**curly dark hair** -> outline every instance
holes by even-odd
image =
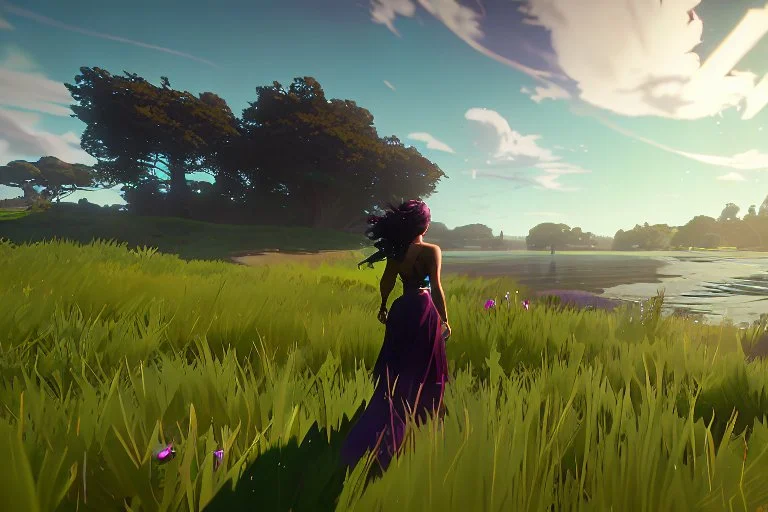
[[[403,203],[398,207],[388,204],[388,209],[383,216],[371,215],[367,221],[370,226],[366,229],[365,233],[368,238],[376,241],[373,245],[379,250],[358,264],[358,268],[366,263],[371,269],[374,263],[389,258],[393,258],[397,260],[402,260],[408,247],[413,240],[427,229],[431,221],[431,211],[422,200],[410,200]]]

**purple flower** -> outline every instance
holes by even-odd
[[[494,307],[495,305],[495,301],[492,299],[490,299],[485,303],[484,308],[487,310]]]
[[[223,462],[224,450],[220,449],[213,452],[214,458],[214,470],[218,469],[218,468],[221,464]]]
[[[523,306],[525,310],[529,310],[530,304],[528,299],[522,301],[522,306]]]
[[[155,457],[158,463],[162,464],[166,463],[170,461],[175,457],[176,453],[175,449],[173,448],[172,444],[169,444],[165,447],[160,449],[155,452]]]

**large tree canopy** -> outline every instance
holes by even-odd
[[[369,111],[348,100],[327,99],[319,83],[311,77],[296,78],[288,89],[276,82],[271,86],[257,88],[257,100],[244,110],[242,117],[242,130],[248,142],[244,147],[250,150],[244,167],[248,183],[258,185],[263,193],[274,193],[280,196],[284,204],[294,211],[301,223],[315,226],[342,227],[356,222],[383,201],[427,196],[434,192],[436,184],[444,175],[438,166],[426,159],[414,148],[407,148],[395,137],[380,138],[373,124],[373,117]]]
[[[92,168],[82,164],[70,164],[52,156],[45,156],[34,162],[19,160],[10,162],[4,166],[0,166],[0,184],[23,189],[25,199],[29,202],[39,196],[49,200],[59,201],[77,190],[90,189],[97,185]],[[39,193],[36,188],[42,189]]]
[[[162,175],[169,186],[169,196],[182,212],[188,190],[186,173],[200,171],[216,174],[216,155],[229,139],[239,135],[235,117],[224,100],[212,93],[193,94],[172,89],[167,78],[163,77],[161,87],[156,86],[135,74],[127,73],[122,76],[114,76],[102,69],[83,67],[74,84],[65,84],[77,104],[72,106],[74,116],[87,124],[80,143],[84,150],[98,160],[96,169],[102,179],[135,186],[152,176]]]
[[[75,100],[74,115],[87,125],[80,145],[97,160],[95,171],[103,181],[125,184],[126,199],[163,203],[167,197],[178,215],[184,213],[192,191],[186,175],[191,172],[208,172],[216,179],[213,187],[196,187],[196,196],[206,196],[209,207],[213,202],[246,212],[259,212],[273,219],[291,217],[293,222],[305,225],[342,228],[357,224],[384,202],[430,196],[444,173],[414,148],[405,146],[395,137],[379,137],[370,112],[350,100],[328,99],[319,83],[311,77],[297,78],[286,90],[279,82],[256,89],[256,99],[243,111],[241,119],[235,117],[223,99],[209,91],[198,96],[173,89],[165,76],[158,87],[135,74],[113,75],[101,68],[84,68],[67,87]]]

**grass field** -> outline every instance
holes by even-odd
[[[14,218],[15,222],[0,222],[0,237],[20,244],[48,240],[53,238],[66,239],[86,244],[95,239],[109,240],[113,239],[126,243],[131,247],[156,247],[162,252],[176,254],[183,259],[227,259],[234,253],[278,248],[285,251],[343,249],[360,249],[367,241],[365,236],[321,229],[265,226],[215,224],[174,218],[137,216],[126,213],[104,210],[96,213],[66,205],[60,208],[54,207],[47,212],[22,215],[9,211],[0,211],[0,218]]]
[[[444,283],[454,332],[448,346],[452,379],[445,399],[449,413],[444,422],[411,432],[406,452],[383,476],[364,487],[365,462],[346,477],[336,469],[338,449],[349,422],[373,390],[369,374],[384,332],[376,320],[379,269],[355,269],[352,258],[313,268],[296,265],[241,266],[222,262],[184,261],[178,257],[102,243],[81,246],[59,242],[15,246],[5,241],[0,246],[0,448],[6,459],[0,470],[0,498],[7,510],[383,510],[499,510],[754,510],[768,503],[768,366],[762,361],[747,363],[742,350],[753,342],[759,330],[696,324],[682,318],[660,318],[658,300],[614,313],[553,309],[534,302],[529,312],[514,304],[507,308],[501,296],[516,285],[506,279],[472,280],[447,275]],[[174,442],[176,459],[159,467],[151,453],[164,442]],[[223,465],[214,471],[213,450],[224,448]],[[500,305],[486,312],[482,303],[494,296]]]
[[[0,209],[0,221],[9,220],[14,220],[19,219],[28,215],[30,215],[28,211],[20,209]]]

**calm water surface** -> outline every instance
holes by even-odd
[[[768,311],[768,254],[740,252],[645,252],[629,253],[607,252],[564,252],[551,255],[547,252],[518,251],[500,252],[466,251],[444,251],[444,272],[477,276],[509,276],[537,291],[552,290],[579,290],[596,294],[609,298],[634,301],[648,298],[663,288],[668,311],[679,308],[703,314],[708,320],[716,322],[728,317],[736,323],[751,322]]]

